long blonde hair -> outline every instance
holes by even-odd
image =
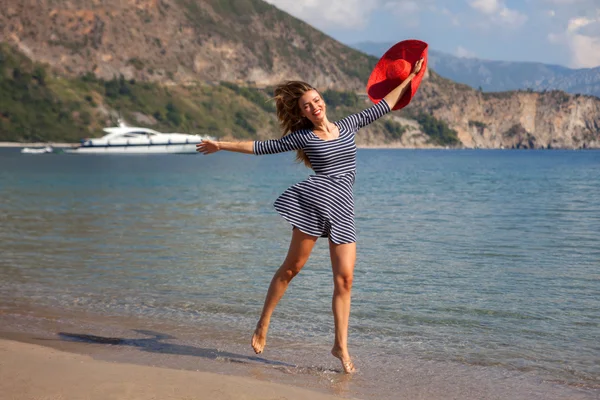
[[[311,90],[317,90],[306,82],[298,81],[288,81],[281,84],[277,85],[274,91],[274,98],[276,105],[276,112],[283,132],[282,137],[292,132],[303,129],[313,129],[313,124],[309,119],[302,116],[298,101],[305,93]],[[304,163],[308,168],[313,168],[307,156],[303,150],[297,150],[296,161]]]

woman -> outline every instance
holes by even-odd
[[[351,290],[356,254],[356,243],[352,189],[356,170],[356,155],[355,134],[358,129],[374,121],[390,111],[406,91],[411,81],[422,68],[423,58],[416,62],[408,78],[384,97],[382,101],[360,113],[352,115],[334,123],[329,121],[326,114],[326,105],[318,91],[304,82],[292,81],[280,85],[274,90],[277,114],[283,129],[283,137],[277,140],[234,142],[226,142],[206,140],[197,145],[197,151],[206,155],[221,150],[261,155],[297,150],[297,158],[313,169],[316,174],[286,190],[275,202],[275,209],[293,226],[292,237],[287,256],[270,283],[263,309],[251,342],[254,351],[259,355],[264,349],[271,316],[277,304],[284,294],[290,282],[302,269],[319,237],[328,237],[334,282],[332,305],[335,328],[335,339],[331,354],[341,361],[344,373],[356,372],[347,347],[348,325],[351,300]]]

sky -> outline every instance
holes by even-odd
[[[600,0],[368,0],[265,0],[270,3],[319,29],[343,43],[350,45],[361,42],[396,42],[414,37],[429,43],[430,48],[458,56],[507,61],[530,61],[561,65],[573,68],[588,68],[600,66]]]

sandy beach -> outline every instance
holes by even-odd
[[[82,399],[93,400],[122,399],[132,400],[143,399],[179,400],[206,399],[222,400],[229,399],[302,399],[331,400],[340,398],[294,387],[243,377],[229,376],[205,372],[189,371],[111,362],[96,360],[89,356],[65,352],[51,348],[4,339],[0,339],[0,394],[2,399],[20,400],[40,399],[49,400]]]

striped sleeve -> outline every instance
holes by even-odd
[[[254,154],[259,155],[272,154],[284,152],[301,149],[305,147],[307,140],[307,135],[308,131],[304,130],[299,130],[288,134],[279,139],[275,139],[262,141],[254,141],[253,146],[253,150]]]
[[[350,130],[355,131],[371,123],[391,111],[391,109],[387,102],[383,98],[381,101],[367,109],[366,109],[359,113],[351,115],[339,121],[339,125],[344,125]]]

